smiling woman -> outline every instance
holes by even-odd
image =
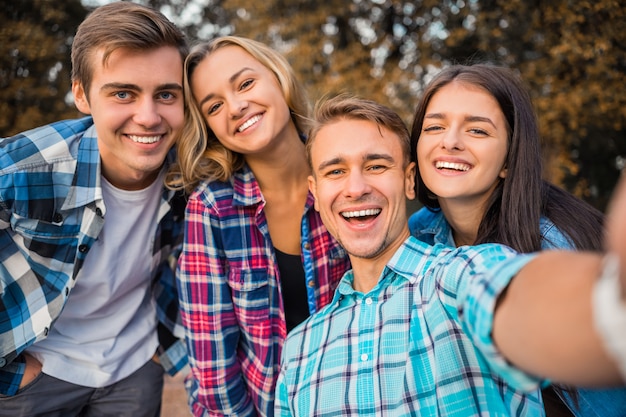
[[[170,174],[169,185],[191,191],[186,211],[186,235],[178,271],[180,299],[191,368],[188,384],[193,414],[273,415],[274,392],[282,346],[287,333],[312,313],[329,303],[337,283],[349,266],[347,254],[328,233],[313,205],[313,196],[308,191],[307,178],[310,172],[305,155],[305,133],[308,127],[309,105],[304,91],[286,60],[279,54],[261,43],[240,37],[224,37],[196,47],[185,61],[185,84],[188,112],[184,132],[178,143],[178,166]]]
[[[601,250],[603,217],[601,213],[579,199],[542,179],[540,140],[537,121],[530,98],[521,80],[510,69],[479,64],[471,66],[455,66],[442,70],[427,87],[416,109],[412,129],[412,156],[418,161],[417,194],[424,207],[409,219],[410,232],[423,242],[455,247],[485,243],[503,243],[520,252],[532,252],[544,249]],[[595,416],[594,410],[614,403],[603,415],[610,416],[626,408],[626,389],[601,391],[556,389],[557,398],[549,387],[543,393],[548,417],[560,415]]]

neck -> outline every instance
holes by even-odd
[[[478,204],[455,204],[448,201],[442,201],[440,198],[440,206],[446,220],[450,225],[456,246],[471,245],[475,243],[477,236],[478,228],[484,215],[484,208]]]
[[[350,259],[352,267],[354,279],[353,287],[357,291],[364,293],[371,291],[376,285],[380,279],[385,267],[389,261],[395,254],[409,236],[408,224],[395,241],[388,245],[376,255],[371,257],[358,257],[350,254]],[[403,222],[407,224],[407,219]]]
[[[248,165],[253,172],[261,188],[265,192],[276,192],[287,193],[301,189],[303,184],[307,187],[307,178],[310,173],[309,167],[306,158],[304,145],[297,135],[296,135],[284,141],[272,151],[267,153],[255,155],[247,155],[245,158]]]

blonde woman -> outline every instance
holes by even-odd
[[[305,154],[305,136],[308,126],[309,107],[305,93],[284,57],[264,44],[246,38],[227,36],[196,46],[186,59],[184,72],[187,104],[186,128],[178,143],[179,167],[170,174],[170,185],[191,192],[186,211],[184,247],[178,266],[178,279],[182,316],[190,358],[191,371],[187,381],[192,412],[196,415],[271,415],[282,346],[288,332],[311,314],[330,302],[337,283],[349,266],[347,255],[327,231],[314,207],[314,200],[308,189],[307,178],[310,174]]]

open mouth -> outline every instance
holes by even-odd
[[[435,163],[435,167],[440,170],[451,170],[464,172],[470,170],[471,166],[469,164],[450,162],[442,161],[438,161],[436,162]]]
[[[341,213],[341,216],[345,219],[350,222],[354,222],[361,223],[373,219],[379,215],[382,210],[378,208],[374,209],[370,209],[351,211],[346,211]]]

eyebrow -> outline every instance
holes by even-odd
[[[246,71],[252,71],[252,68],[248,67],[243,67],[243,68],[231,75],[228,80],[231,84],[243,73]],[[205,103],[210,100],[216,95],[212,93],[209,93],[209,94],[199,101],[198,106],[200,107]]]
[[[367,154],[363,159],[364,162],[376,160],[385,160],[389,162],[394,163],[395,162],[392,156],[388,154],[379,154],[376,153],[372,154]],[[345,162],[345,158],[341,157],[337,157],[322,162],[318,165],[317,170],[320,171],[330,166],[336,165]]]
[[[128,90],[141,91],[142,89],[138,86],[134,84],[122,83],[108,83],[101,86],[101,91],[108,90]],[[173,90],[177,90],[182,91],[182,85],[175,83],[169,83],[160,85],[156,89],[156,91]]]
[[[468,122],[485,122],[490,124],[495,128],[497,127],[496,126],[493,121],[489,118],[480,116],[475,116],[471,115],[465,117],[464,120]],[[443,119],[445,118],[444,114],[440,113],[431,113],[426,115],[425,114],[424,119]]]

